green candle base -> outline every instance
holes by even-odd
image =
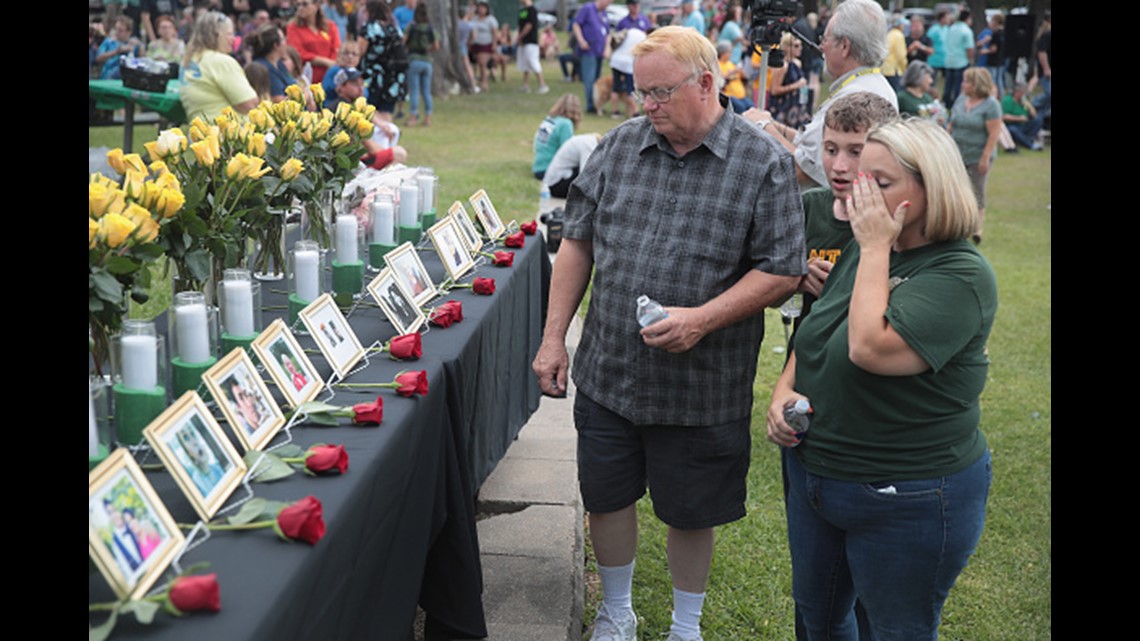
[[[332,275],[334,299],[339,306],[346,307],[352,304],[354,296],[360,292],[363,283],[364,269],[364,263],[360,260],[351,263],[343,264],[333,259],[332,264]]]
[[[433,209],[428,212],[424,212],[422,215],[422,220],[421,227],[424,229],[429,229],[435,224],[436,220],[437,211]]]
[[[385,266],[384,256],[398,246],[380,243],[369,243],[369,265],[373,268],[379,270]]]
[[[224,332],[221,337],[222,349],[222,354],[228,354],[235,348],[240,347],[251,353],[251,344],[257,338],[257,334],[242,337],[236,336],[232,336]]]
[[[95,456],[89,456],[89,472],[95,468],[99,464],[106,459],[110,452],[108,448],[105,444],[100,443],[98,446],[98,454]]]
[[[422,235],[422,229],[420,225],[412,226],[408,226],[400,225],[398,228],[398,239],[399,243],[408,242],[417,243]]]
[[[288,296],[288,323],[291,328],[295,324],[299,317],[300,312],[312,302],[301,299],[294,293],[290,293]]]
[[[217,362],[217,358],[212,356],[204,362],[194,364],[186,363],[176,356],[171,362],[172,370],[172,394],[174,398],[181,397],[185,392],[197,389],[200,384],[202,374]]]
[[[119,442],[126,445],[137,445],[142,439],[142,432],[166,407],[166,389],[162,386],[158,386],[152,390],[136,390],[127,388],[120,384],[114,384],[113,391],[115,396],[114,407],[115,422]]]

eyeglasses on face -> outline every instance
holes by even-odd
[[[638,104],[644,104],[646,99],[651,98],[656,104],[667,104],[671,99],[673,94],[678,91],[681,87],[690,82],[700,75],[699,71],[694,73],[673,87],[669,88],[655,88],[647,90],[635,89],[630,94]]]

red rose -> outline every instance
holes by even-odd
[[[391,356],[400,359],[419,359],[422,355],[422,339],[419,332],[415,333],[398,336],[391,339],[389,349]]]
[[[454,322],[461,322],[463,319],[462,303],[457,300],[449,300],[441,305],[441,307],[448,308],[453,318]]]
[[[493,278],[476,278],[473,282],[472,289],[475,294],[489,295],[493,294],[495,290],[495,282]]]
[[[348,456],[343,445],[319,445],[310,448],[305,457],[305,465],[308,470],[315,473],[330,471],[335,469],[342,473],[348,469]]]
[[[524,247],[525,241],[524,233],[521,231],[509,235],[505,238],[504,243],[506,247],[519,248]]]
[[[455,320],[452,309],[442,305],[433,309],[429,317],[429,321],[433,324],[443,328],[449,327]]]
[[[493,255],[493,259],[492,261],[493,265],[503,267],[508,267],[512,266],[515,254],[513,252],[499,251],[495,251]]]
[[[323,507],[319,500],[312,496],[308,496],[284,508],[278,513],[276,522],[281,534],[290,539],[301,540],[311,544],[318,542],[325,535],[326,527],[323,517]]]
[[[383,398],[378,396],[375,402],[357,404],[353,405],[354,414],[353,419],[353,424],[381,424],[383,415]]]
[[[205,575],[185,576],[177,578],[170,587],[168,598],[175,608],[183,612],[199,610],[208,610],[216,612],[220,610],[220,592],[215,573]]]
[[[400,386],[396,392],[402,396],[410,397],[415,394],[426,395],[428,392],[428,379],[425,370],[409,372],[401,373],[396,377],[396,381]]]
[[[533,220],[529,222],[521,224],[520,227],[521,231],[525,233],[525,235],[535,235],[537,230],[537,221]]]

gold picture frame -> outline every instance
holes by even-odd
[[[263,449],[284,425],[286,420],[248,354],[242,347],[236,347],[202,375],[202,379],[224,416],[231,429],[247,451]]]
[[[241,456],[230,442],[198,393],[192,390],[185,393],[153,421],[143,432],[166,468],[203,521],[209,521],[225,503],[244,478],[247,468]]]
[[[418,330],[426,321],[426,317],[422,309],[414,303],[413,298],[395,274],[391,267],[384,267],[378,275],[368,284],[367,289],[396,330],[397,335],[409,334]]]
[[[384,257],[385,263],[392,268],[394,277],[400,280],[405,290],[412,295],[414,303],[421,307],[438,294],[436,287],[412,243],[406,242],[387,253]]]
[[[448,211],[448,216],[454,220],[469,251],[473,255],[482,249],[483,243],[473,223],[462,202],[457,200],[451,206]]]
[[[364,355],[365,351],[359,340],[329,293],[325,293],[302,310],[299,315],[306,327],[335,373],[342,378],[348,375],[352,368]]]
[[[488,195],[484,189],[480,189],[469,197],[469,201],[472,205],[479,220],[489,240],[495,241],[505,233],[506,227],[497,213]]]
[[[295,408],[315,398],[324,387],[324,382],[310,360],[306,355],[292,332],[282,319],[277,318],[252,343],[253,350],[280,390],[291,408]]]
[[[474,260],[455,222],[450,216],[446,216],[435,223],[427,232],[437,254],[451,279],[456,282],[465,274],[474,268]]]
[[[130,452],[124,447],[113,452],[89,474],[89,553],[92,560],[119,599],[139,599],[154,585],[184,545],[185,537]]]

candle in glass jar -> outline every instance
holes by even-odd
[[[89,457],[96,457],[98,454],[98,434],[93,393],[89,382]]]
[[[341,214],[336,221],[336,236],[337,242],[336,249],[338,262],[343,265],[358,262],[358,250],[357,221],[354,215],[348,214]]]
[[[193,364],[205,362],[210,356],[206,306],[202,304],[175,305],[176,335],[179,352],[178,356],[184,363]]]
[[[297,297],[306,302],[311,302],[320,296],[319,277],[319,254],[317,250],[295,250],[295,284]]]
[[[434,175],[419,175],[417,178],[419,190],[420,210],[423,213],[430,213],[434,208],[434,185],[436,178]]]
[[[386,245],[390,245],[394,244],[393,238],[394,230],[394,215],[392,202],[387,199],[377,199],[373,205],[373,242]]]
[[[157,345],[155,336],[147,335],[126,335],[121,337],[122,383],[124,387],[137,390],[152,390],[157,387]]]
[[[407,181],[400,186],[399,221],[401,226],[408,227],[414,227],[418,225],[418,202],[419,190],[416,185]]]
[[[232,336],[250,336],[254,334],[254,320],[251,282],[247,280],[232,279],[223,281],[224,323],[227,332]]]

